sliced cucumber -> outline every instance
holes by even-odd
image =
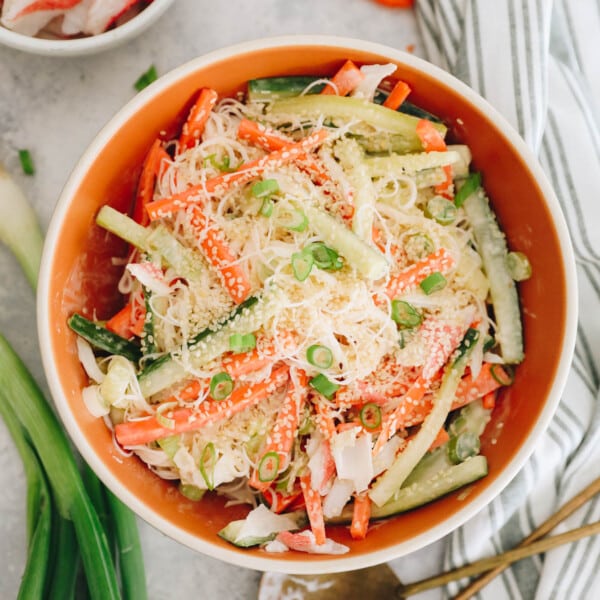
[[[235,546],[245,548],[259,545],[273,540],[277,534],[273,533],[267,536],[261,537],[250,537],[239,539],[238,538],[244,524],[245,518],[240,520],[232,521],[225,527],[218,532],[218,536]]]
[[[379,156],[367,158],[365,162],[368,167],[371,177],[380,177],[390,175],[404,175],[415,176],[418,172],[453,164],[460,160],[460,155],[454,151],[449,151],[445,152],[424,152],[399,155],[394,153],[388,156]]]
[[[300,96],[309,85],[318,79],[314,76],[292,76],[288,77],[279,77],[255,79],[248,81],[247,99],[251,102],[269,101],[269,102],[285,98]],[[313,94],[317,94],[322,90],[325,84],[319,84],[314,86],[306,93]]]
[[[346,121],[362,121],[380,131],[401,136],[405,140],[408,149],[414,151],[422,151],[423,147],[419,137],[416,132],[416,127],[419,119],[358,98],[349,97],[314,95],[307,95],[298,97],[285,99],[273,103],[269,108],[269,114],[274,115],[285,115],[294,114],[310,116],[321,115],[333,120],[340,119]],[[444,136],[447,129],[443,124],[434,124],[435,128]]]
[[[469,458],[461,464],[448,467],[430,478],[418,481],[399,489],[390,500],[381,506],[372,505],[371,519],[384,519],[423,506],[484,477],[488,474],[488,468],[487,459],[481,455]],[[339,517],[327,521],[333,524],[346,524],[351,522],[353,509],[352,505],[348,505]]]
[[[524,357],[522,325],[519,302],[516,285],[507,267],[507,258],[508,250],[505,236],[502,232],[494,214],[489,205],[488,199],[481,188],[465,198],[463,206],[466,214],[472,226],[474,235],[487,277],[490,283],[490,292],[496,325],[496,340],[500,346],[502,357],[505,363],[512,364],[521,362]]]

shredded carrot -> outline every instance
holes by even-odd
[[[299,424],[299,417],[307,397],[307,377],[303,371],[298,371],[298,386],[291,377],[286,394],[279,409],[276,421],[270,433],[258,459],[258,464],[266,454],[274,452],[279,456],[279,472],[284,471],[288,465],[291,451]],[[270,486],[272,482],[261,482],[256,468],[249,479],[249,485],[262,491]]]
[[[429,447],[429,452],[441,446],[449,441],[450,437],[445,428],[441,428],[436,436],[436,437]]]
[[[259,351],[256,347],[250,351],[229,356],[224,359],[222,364],[225,371],[233,378],[243,376],[260,370],[266,367],[273,362],[272,358],[268,355]]]
[[[217,227],[215,223],[208,220],[197,203],[191,207],[192,214],[191,223],[197,234],[200,246],[207,260],[220,274],[224,286],[233,300],[238,304],[244,301],[249,296],[251,289],[250,281],[245,271],[239,263],[237,258],[229,248],[223,234]]]
[[[115,426],[115,433],[117,441],[123,446],[134,446],[148,443],[167,436],[201,429],[205,425],[227,419],[264,400],[286,381],[288,377],[288,369],[285,365],[276,370],[265,380],[257,383],[238,386],[227,399],[219,401],[206,400],[196,409],[176,409],[169,413],[165,413],[165,417],[173,420],[174,424],[172,428],[161,424],[154,415],[144,420],[124,422]]]
[[[208,88],[203,88],[200,92],[199,96],[189,113],[187,120],[183,126],[181,135],[179,139],[179,152],[193,147],[199,140],[204,130],[208,118],[218,99],[218,95],[215,90]]]
[[[391,92],[382,105],[393,110],[397,110],[407,98],[411,91],[410,86],[402,80],[398,80]]]
[[[311,487],[311,477],[308,471],[299,479],[306,506],[306,510],[312,531],[315,537],[315,541],[317,545],[325,544],[326,538],[325,528],[321,497],[319,493]]]
[[[416,126],[416,133],[420,140],[424,150],[427,152],[436,151],[447,151],[447,146],[442,135],[435,127],[432,122],[426,119],[420,119]]]
[[[291,143],[256,160],[246,163],[233,172],[221,174],[207,181],[202,185],[192,186],[183,192],[154,201],[146,207],[151,221],[170,215],[173,211],[181,210],[194,203],[207,194],[223,193],[236,185],[242,185],[260,177],[265,170],[278,169],[283,165],[297,160],[306,153],[322,144],[330,134],[325,130],[319,130],[295,143]]]
[[[483,396],[482,401],[483,408],[490,410],[491,410],[495,409],[496,395],[495,391],[493,391],[488,393]]]
[[[133,219],[138,223],[145,226],[150,222],[146,211],[146,207],[153,199],[155,184],[162,162],[165,157],[169,159],[170,157],[163,148],[160,140],[156,139],[152,145],[144,161],[141,174],[139,180],[133,214]]]
[[[326,85],[321,92],[322,95],[334,95],[345,96],[357,87],[366,76],[361,71],[351,60],[347,60],[344,64],[335,74],[330,80],[335,86]]]
[[[389,297],[393,299],[414,288],[423,280],[428,276],[435,272],[440,272],[445,275],[454,267],[455,261],[451,254],[443,247],[438,250],[404,269],[398,274],[392,277],[387,285],[386,292]]]
[[[128,339],[131,335],[131,322],[133,307],[131,303],[127,303],[124,307],[106,322],[106,328],[116,334]]]
[[[269,487],[262,491],[262,493],[264,498],[269,505],[272,511],[278,514],[283,512],[288,508],[292,509],[292,504],[300,498],[303,502],[302,491],[299,487],[294,488],[291,493],[283,493],[272,488],[274,487]]]
[[[351,538],[359,540],[366,538],[371,512],[371,502],[367,493],[366,493],[356,495],[354,501],[352,522],[351,523],[350,530]]]

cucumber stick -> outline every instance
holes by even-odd
[[[196,252],[180,243],[162,224],[153,229],[144,227],[140,225],[126,215],[105,204],[99,211],[96,218],[96,223],[100,226],[143,251],[150,253],[158,253],[165,262],[175,270],[177,274],[191,281],[199,281],[201,271],[202,259]]]
[[[490,207],[488,199],[481,188],[464,200],[463,207],[473,229],[473,233],[483,262],[483,266],[490,284],[490,292],[496,325],[495,338],[500,347],[503,360],[507,365],[522,362],[524,355],[522,326],[517,288],[508,270],[506,259],[508,252],[506,240]]]
[[[432,409],[421,426],[419,431],[392,465],[375,483],[369,493],[371,500],[378,506],[383,506],[395,493],[400,488],[427,451],[443,424],[451,408],[459,384],[472,350],[478,338],[478,331],[474,329],[469,329],[458,350],[458,355],[445,371],[441,385],[436,395]]]
[[[351,97],[312,95],[303,96],[279,100],[270,105],[269,114],[277,116],[295,114],[303,116],[323,115],[327,118],[335,120],[340,119],[346,121],[360,120],[380,131],[401,136],[407,143],[407,150],[424,151],[423,146],[416,132],[416,128],[419,118],[389,109],[380,105],[357,98]],[[444,125],[434,122],[434,126],[444,137],[447,129]]]
[[[368,279],[377,280],[387,275],[390,267],[385,257],[379,252],[360,238],[343,224],[327,213],[314,207],[307,206],[305,210],[309,220],[309,225],[323,240],[326,244],[334,249],[340,254],[362,275]]]

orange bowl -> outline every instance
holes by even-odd
[[[300,573],[313,573],[351,570],[387,561],[423,547],[455,529],[492,500],[518,472],[548,424],[560,398],[573,351],[576,322],[576,290],[574,260],[566,226],[557,201],[535,157],[505,120],[467,86],[426,62],[397,50],[356,40],[316,36],[275,38],[242,44],[205,55],[169,73],[133,99],[103,129],[77,165],[60,198],[48,231],[41,271],[38,299],[39,332],[45,370],[57,409],[77,448],[103,482],[140,516],[167,535],[192,548],[228,562],[255,569]],[[516,371],[515,383],[501,394],[481,444],[489,463],[489,475],[469,488],[406,514],[375,525],[364,541],[353,541],[346,527],[331,527],[330,537],[351,547],[344,556],[300,555],[296,553],[270,554],[260,549],[237,549],[215,535],[228,521],[242,517],[248,510],[240,506],[225,508],[223,499],[209,494],[197,504],[185,499],[171,482],[159,479],[136,457],[126,457],[114,447],[112,437],[102,420],[90,416],[80,394],[87,381],[76,352],[75,336],[66,325],[67,317],[75,311],[104,318],[115,312],[119,298],[114,285],[121,272],[110,261],[125,250],[121,243],[94,224],[98,208],[107,203],[123,211],[130,209],[143,157],[160,131],[177,131],[185,107],[198,88],[209,85],[223,95],[236,94],[250,78],[298,74],[331,74],[347,57],[359,63],[393,62],[399,66],[396,75],[412,87],[411,101],[446,120],[452,139],[470,145],[476,170],[481,171],[494,208],[511,247],[526,252],[533,266],[533,278],[519,285],[524,322],[526,358]]]

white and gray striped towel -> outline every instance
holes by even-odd
[[[444,567],[450,568],[510,549],[600,473],[600,121],[598,107],[600,100],[600,0],[417,0],[416,10],[427,58],[465,81],[504,114],[538,155],[561,203],[575,248],[580,296],[580,316],[574,361],[563,397],[552,422],[526,466],[496,500],[447,539]],[[600,597],[600,535],[517,563],[478,594],[483,599],[591,599]],[[600,497],[588,503],[557,528],[557,533],[600,519]],[[460,587],[453,585],[446,590],[448,596],[458,592]]]

